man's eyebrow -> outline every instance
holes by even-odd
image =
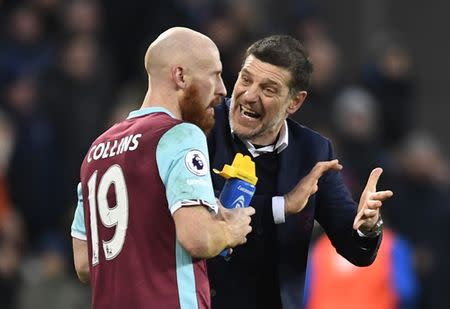
[[[271,85],[279,87],[281,86],[280,83],[270,79],[265,79],[260,83],[267,86],[273,86]]]
[[[262,80],[261,84],[266,85],[273,85],[278,87],[283,86],[280,83],[274,80],[267,78],[266,78]],[[253,76],[253,74],[245,68],[244,67],[241,71],[241,73],[244,73]]]
[[[244,68],[240,71],[243,73],[247,73],[245,74],[253,75],[245,68]]]

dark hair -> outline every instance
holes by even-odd
[[[308,60],[308,53],[301,43],[296,39],[288,35],[273,35],[257,41],[248,48],[245,55],[245,60],[250,55],[254,56],[258,59],[262,61],[288,70],[291,74],[291,79],[289,83],[290,93],[292,95],[300,91],[309,89],[310,84],[310,80],[313,69],[312,63]]]

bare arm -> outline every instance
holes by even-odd
[[[84,283],[88,284],[90,281],[89,258],[88,257],[87,241],[81,240],[76,238],[72,238],[74,258],[75,267],[79,280]]]
[[[203,206],[197,206],[193,207],[182,207],[175,212],[173,216],[175,222],[177,238],[183,247],[191,256],[199,258],[208,258],[216,256],[225,248],[237,246],[246,242],[246,235],[251,231],[250,220],[250,216],[256,211],[252,207],[236,209],[228,212],[226,216],[217,216],[212,214]]]

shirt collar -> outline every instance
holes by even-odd
[[[129,116],[126,118],[129,119],[134,118],[146,115],[153,113],[161,112],[167,114],[173,118],[176,118],[170,111],[162,107],[145,107],[138,110],[135,110],[129,113]]]
[[[279,153],[288,147],[288,136],[287,121],[285,120],[280,130],[280,133],[278,139],[275,144],[257,148],[250,142],[247,140],[242,140],[242,141],[247,148],[251,155],[255,158],[264,153],[268,153],[276,151]]]

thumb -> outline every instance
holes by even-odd
[[[353,229],[356,230],[362,225],[363,221],[364,220],[361,220],[362,215],[362,211],[359,213],[358,213],[354,220],[353,225]]]

